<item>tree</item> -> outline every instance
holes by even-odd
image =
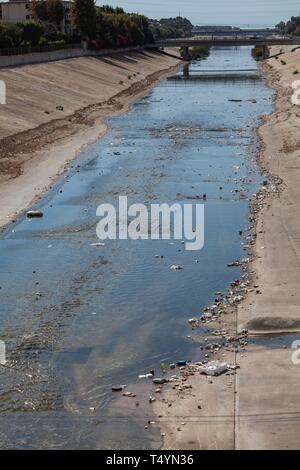
[[[13,46],[19,46],[22,40],[22,35],[23,31],[21,27],[20,27],[14,23],[12,23],[0,22],[0,37],[2,38],[2,42],[4,42],[8,43]],[[1,46],[4,47],[11,47],[9,46]]]
[[[74,23],[84,39],[90,39],[95,37],[96,31],[96,9],[94,0],[75,0],[73,4],[72,13]]]
[[[281,21],[280,23],[276,25],[276,27],[281,33],[285,33],[285,26],[286,26],[284,21]]]
[[[22,29],[22,40],[29,43],[34,46],[38,45],[41,37],[44,31],[44,29],[43,25],[36,21],[32,20],[27,20],[29,21],[17,22],[16,25]]]
[[[138,24],[133,23],[131,27],[131,36],[132,44],[135,45],[143,45],[145,42],[145,37],[142,31],[137,25]]]
[[[35,0],[33,0],[32,5],[31,3],[31,8],[33,12],[40,21],[46,21],[48,20],[47,1]]]
[[[64,8],[62,0],[48,0],[46,1],[47,5],[47,12],[49,21],[54,24],[59,28],[64,18]]]
[[[49,23],[53,25],[57,28],[60,29],[62,22],[64,18],[64,8],[62,0],[34,0],[31,6],[32,10],[36,16],[40,21],[45,23]]]
[[[193,27],[192,23],[188,19],[180,17],[173,18],[164,18],[154,22],[152,20],[151,28],[150,28],[152,32],[156,38],[174,38],[188,36],[190,35]]]
[[[19,46],[22,40],[22,28],[21,28],[17,25],[13,23],[10,23],[0,22],[0,48],[7,48],[15,46]]]
[[[132,14],[131,17],[132,20],[137,26],[140,29],[144,39],[143,43],[150,43],[154,42],[153,34],[152,33],[150,29],[149,22],[148,18],[146,16],[137,14]]]

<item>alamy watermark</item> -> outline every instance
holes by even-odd
[[[300,104],[300,80],[297,80],[292,83],[292,87],[294,91],[294,92],[291,99],[293,104],[299,106]]]
[[[0,80],[0,105],[5,105],[6,103],[6,85],[4,81]]]
[[[102,241],[108,239],[114,240],[119,239],[145,240],[149,239],[154,240],[168,240],[172,239],[185,241],[185,249],[189,251],[200,250],[204,247],[204,204],[184,204],[174,203],[172,206],[166,203],[160,204],[151,204],[149,208],[143,204],[133,204],[128,206],[127,196],[119,196],[118,208],[111,204],[102,204],[97,207],[96,215],[101,218],[97,225],[96,231],[98,238]]]
[[[300,340],[295,340],[294,342],[293,340],[292,346],[291,346],[294,351],[292,353],[291,359],[293,364],[298,366],[299,364],[300,366]]]
[[[6,345],[4,341],[0,340],[0,365],[5,365],[7,361],[6,360]]]

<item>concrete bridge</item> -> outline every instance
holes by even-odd
[[[195,29],[191,31],[194,36],[223,36],[251,36],[263,37],[273,35],[279,35],[279,30],[270,28],[262,29],[264,28],[256,29],[237,29],[227,30],[229,29],[221,30],[222,29],[217,30],[207,29],[204,28],[199,30]]]
[[[206,46],[210,47],[225,46],[262,46],[265,48],[269,46],[280,45],[282,46],[287,45],[300,45],[300,37],[282,36],[272,34],[264,37],[248,36],[241,36],[236,33],[234,37],[230,36],[215,36],[215,33],[211,33],[208,37],[181,38],[160,40],[155,43],[155,46],[159,48],[174,47],[183,48],[184,52],[182,57],[186,60],[190,60],[189,48],[196,46]]]

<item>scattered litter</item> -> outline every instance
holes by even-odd
[[[173,271],[176,271],[183,270],[183,267],[179,265],[173,265],[169,268]]]
[[[30,218],[39,218],[43,217],[43,213],[42,211],[32,210],[27,212],[27,217]]]
[[[186,361],[182,360],[183,361],[179,361],[176,363],[178,367],[185,367],[186,365]]]
[[[161,385],[167,382],[167,379],[163,378],[154,378],[153,381],[154,384],[158,384]]]
[[[123,395],[125,397],[136,397],[136,393],[135,395],[133,392],[124,392]]]
[[[147,373],[149,374],[143,374],[138,376],[139,379],[148,379],[153,377],[153,374],[151,373]]]
[[[227,267],[239,267],[241,264],[239,260],[237,260],[233,262],[227,264]]]
[[[228,364],[226,363],[222,363],[218,361],[212,361],[200,367],[200,373],[203,374],[210,376],[216,376],[220,375],[228,370]]]

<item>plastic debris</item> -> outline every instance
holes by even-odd
[[[169,268],[173,271],[178,271],[183,270],[183,267],[179,265],[173,265]]]
[[[27,212],[27,217],[30,218],[39,218],[43,217],[43,212],[41,211],[36,210],[32,210]]]
[[[237,261],[232,262],[227,264],[227,267],[239,267],[241,265],[240,261],[237,260]]]
[[[180,361],[179,361],[176,363],[178,367],[185,367],[186,365],[186,361],[182,360]]]
[[[200,367],[200,373],[205,375],[212,376],[216,376],[220,375],[228,370],[228,368],[229,368],[227,363],[222,363],[218,361],[212,361]]]
[[[136,397],[136,393],[135,395],[133,392],[124,392],[123,395],[125,397]]]
[[[158,384],[161,385],[167,382],[168,381],[164,378],[154,378],[153,381],[154,384]]]
[[[149,374],[143,374],[138,376],[139,379],[148,379],[153,377],[153,374],[151,373],[147,373]]]

